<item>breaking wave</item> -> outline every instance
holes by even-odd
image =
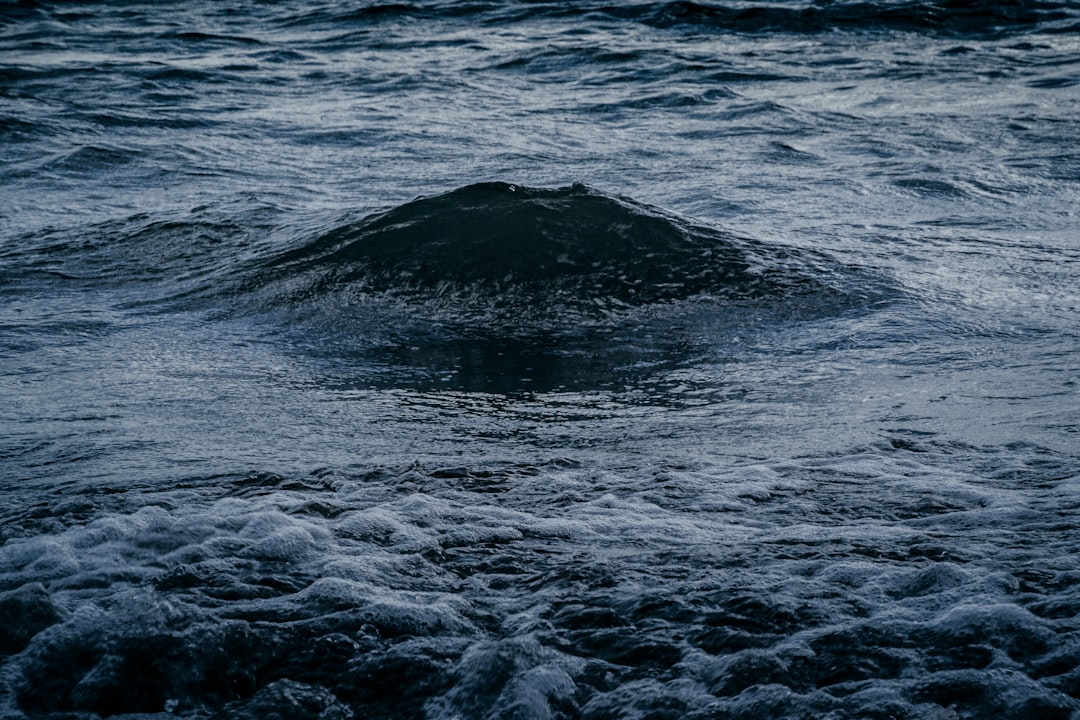
[[[345,719],[350,718],[676,718],[935,717],[1070,718],[1077,707],[1078,608],[1075,463],[1040,449],[1016,446],[999,451],[926,445],[906,451],[884,446],[844,457],[728,467],[659,467],[613,471],[565,460],[453,467],[370,467],[289,477],[272,474],[197,479],[177,488],[122,494],[74,492],[63,502],[44,501],[4,510],[6,542],[0,551],[0,657],[8,660],[0,700],[4,717],[95,718],[142,712],[140,717]],[[959,459],[985,468],[957,469]],[[1038,565],[1027,542],[1037,538]]]

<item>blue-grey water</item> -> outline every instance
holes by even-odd
[[[154,3],[0,2],[0,718],[556,719],[679,718],[1073,718],[1080,714],[1080,5],[1064,0],[483,1]]]

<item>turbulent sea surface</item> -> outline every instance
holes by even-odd
[[[0,3],[0,718],[314,719],[917,718],[1077,719],[1080,710],[1080,6],[1060,0],[540,1],[138,3]]]

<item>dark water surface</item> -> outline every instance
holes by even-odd
[[[23,718],[832,718],[1080,718],[1080,7],[1071,2],[537,2],[495,0],[483,3],[0,3],[0,717]]]

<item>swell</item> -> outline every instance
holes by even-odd
[[[556,188],[531,188],[495,182],[470,185],[353,220],[310,225],[280,224],[280,211],[271,207],[197,208],[187,214],[142,214],[77,230],[53,229],[26,236],[0,255],[1,275],[12,303],[29,293],[47,293],[49,313],[65,311],[73,301],[87,303],[95,319],[194,313],[288,339],[290,349],[315,362],[320,382],[346,387],[438,388],[501,393],[649,386],[648,379],[728,344],[739,332],[781,331],[789,323],[868,311],[899,292],[893,284],[821,252],[743,237],[579,184]],[[66,328],[49,323],[49,338],[68,338]],[[44,328],[38,313],[34,333]]]
[[[496,182],[471,185],[436,196],[419,198],[404,205],[329,229],[292,249],[263,262],[232,291],[241,304],[258,311],[311,305],[405,307],[411,319],[423,318],[461,326],[555,327],[570,320],[600,319],[636,308],[700,300],[737,304],[794,303],[813,297],[824,306],[849,304],[843,289],[834,286],[825,257],[772,246],[684,220],[655,208],[579,185],[557,188],[531,188]]]
[[[519,338],[531,368],[540,358],[560,386],[572,337],[582,341],[573,371],[596,349],[597,331],[628,350],[629,365],[642,351],[633,328],[651,327],[656,337],[670,337],[675,323],[715,328],[830,316],[872,305],[896,293],[895,287],[862,269],[846,266],[824,253],[746,238],[579,184],[560,188],[532,188],[494,182],[466,186],[350,221],[311,226],[281,225],[279,212],[271,207],[197,208],[188,213],[142,214],[78,229],[56,228],[28,234],[0,253],[1,277],[15,297],[43,291],[55,300],[92,291],[106,306],[146,314],[196,311],[216,317],[259,318],[327,348],[418,347],[419,351],[380,358],[394,367],[438,364],[473,367],[477,340],[491,340],[503,359],[509,338]],[[673,347],[683,347],[685,338],[671,337]],[[647,348],[667,356],[653,341]]]
[[[555,189],[527,188],[504,183],[485,183],[464,187],[439,196],[421,198],[396,208],[332,230],[307,245],[272,260],[269,268],[318,272],[313,289],[354,282],[374,291],[444,292],[451,286],[472,286],[483,292],[499,293],[513,286],[529,287],[540,293],[556,284],[576,287],[580,293],[614,298],[624,302],[645,302],[682,297],[704,290],[752,282],[747,260],[731,246],[716,246],[704,232],[693,233],[673,221],[626,200],[609,197],[581,185]]]

